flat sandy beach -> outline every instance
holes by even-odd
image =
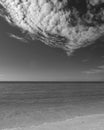
[[[22,127],[7,129],[9,128],[5,129],[1,129],[4,130],[104,130],[104,114],[95,114],[97,115],[93,115],[83,116],[77,117],[70,119],[68,119],[64,121],[54,122],[48,123],[44,123],[36,126],[34,125],[26,127]]]

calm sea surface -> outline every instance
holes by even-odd
[[[15,127],[20,125],[20,126],[28,124],[36,124],[48,121],[51,121],[62,120],[76,116],[100,113],[104,113],[104,83],[93,83],[89,82],[83,83],[85,82],[79,83],[18,83],[14,82],[16,83],[0,83],[0,128],[7,127]]]

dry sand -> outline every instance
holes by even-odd
[[[64,121],[54,122],[48,123],[44,123],[37,126],[35,126],[35,125],[23,128],[19,128],[18,126],[18,128],[6,129],[1,129],[4,130],[104,130],[104,114],[97,114],[95,115],[83,116],[72,118],[74,119],[68,119]]]

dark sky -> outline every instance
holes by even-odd
[[[71,56],[67,56],[65,52],[63,50],[55,48],[52,48],[46,45],[41,42],[36,40],[34,41],[24,42],[11,37],[10,38],[10,34],[16,34],[20,35],[19,30],[9,25],[1,19],[0,20],[0,80],[3,81],[55,81],[104,81],[104,44],[103,39],[101,40],[96,41],[96,43],[92,45],[78,50]]]

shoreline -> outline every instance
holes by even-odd
[[[104,130],[104,114],[92,114],[94,115],[81,116],[77,116],[71,119],[67,119],[63,121],[49,122],[48,123],[46,122],[42,124],[38,125],[34,125],[26,127],[22,127],[12,128],[0,129],[3,130],[92,130],[92,129],[96,130],[100,129],[98,130]]]

